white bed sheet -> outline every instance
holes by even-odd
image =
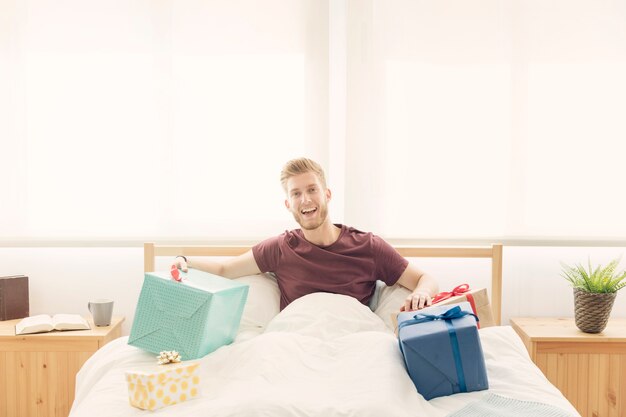
[[[265,329],[245,329],[233,344],[221,348],[200,360],[201,397],[155,411],[154,415],[183,416],[412,416],[443,417],[484,396],[488,391],[456,394],[427,401],[418,394],[405,369],[396,337],[376,314],[353,298],[340,295],[317,293],[298,299],[271,320]],[[156,364],[155,356],[127,344],[127,336],[108,344],[91,357],[78,374],[76,396],[70,417],[122,416],[145,416],[146,412],[130,406],[124,374],[126,370],[145,365]],[[521,341],[509,326],[480,329],[490,387],[489,392],[512,398],[548,403],[578,415],[571,405],[530,360]]]

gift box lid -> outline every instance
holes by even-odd
[[[216,293],[236,288],[248,287],[248,285],[243,283],[206,272],[191,268],[186,272],[180,272],[181,282],[173,281],[169,271],[153,272],[148,272],[144,275],[163,279],[174,285],[184,285],[188,287],[199,289],[205,292],[212,293]]]
[[[142,383],[147,385],[149,383],[157,384],[162,384],[172,380],[189,377],[196,371],[199,366],[199,362],[190,361],[171,364],[146,366],[146,367],[128,370],[125,372],[126,380],[133,383]]]

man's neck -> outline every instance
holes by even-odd
[[[327,220],[321,225],[317,228],[313,230],[308,230],[302,229],[303,234],[306,240],[315,245],[323,247],[329,246],[335,242],[338,238],[340,234],[341,229],[330,222],[330,220]]]

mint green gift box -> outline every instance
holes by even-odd
[[[219,276],[190,268],[188,273],[181,273],[182,281],[178,282],[172,279],[169,271],[145,273],[144,281],[138,302],[128,344],[156,354],[161,352],[175,350],[181,354],[183,361],[200,358],[224,345],[232,343],[237,332],[248,293],[248,286]]]

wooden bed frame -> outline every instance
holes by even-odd
[[[423,247],[395,246],[396,250],[403,256],[409,258],[413,257],[432,258],[490,258],[492,270],[491,293],[491,304],[496,325],[501,325],[502,285],[502,244],[494,244],[490,247]],[[144,272],[151,272],[155,271],[155,257],[160,256],[169,256],[174,257],[178,255],[191,256],[238,256],[250,250],[250,246],[211,246],[157,245],[153,243],[144,243]]]

